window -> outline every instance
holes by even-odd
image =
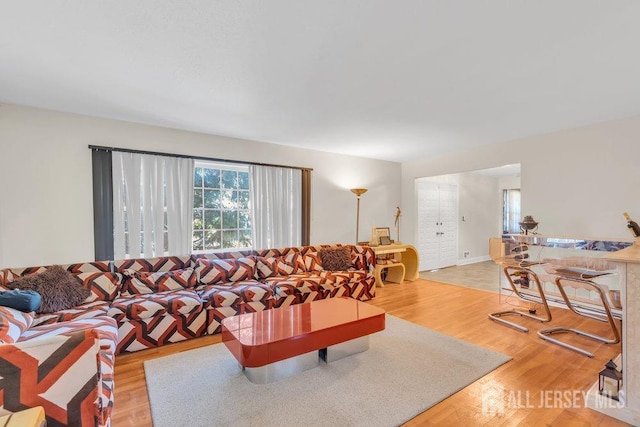
[[[503,233],[508,234],[521,233],[519,223],[521,220],[521,196],[520,189],[505,189],[503,192]]]
[[[232,248],[250,248],[252,244],[249,187],[249,171],[247,166],[207,162],[196,162],[194,174],[193,223],[193,252],[199,252]]]
[[[250,195],[258,196],[275,193],[269,188],[264,189],[255,183],[256,167],[270,167],[301,170],[300,191],[291,190],[278,181],[274,184],[284,193],[301,193],[300,200],[293,203],[299,206],[300,224],[289,219],[286,224],[290,230],[299,229],[301,235],[294,244],[280,243],[281,247],[297,245],[308,245],[310,238],[310,213],[311,169],[275,165],[230,163],[220,159],[192,158],[184,155],[142,151],[89,145],[92,154],[95,260],[106,260],[145,257],[182,255],[228,249],[233,250],[251,248],[265,233],[254,236],[254,227],[260,231],[281,227],[276,220],[282,221],[284,211],[295,211],[281,200],[264,210],[261,197],[253,204]],[[250,179],[250,167],[254,170],[254,179]],[[266,197],[268,203],[273,197]]]

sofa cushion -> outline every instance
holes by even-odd
[[[101,348],[106,348],[110,349],[111,354],[115,354],[118,336],[117,333],[117,325],[115,320],[105,315],[87,319],[78,319],[58,323],[41,325],[29,328],[19,339],[20,342],[41,338],[73,333],[78,331],[93,330],[97,332],[99,339]]]
[[[196,283],[196,278],[193,267],[184,269],[160,272],[145,272],[130,270],[124,270],[124,280],[122,288],[121,296],[129,296],[187,289],[195,287]]]
[[[124,272],[124,270],[129,270],[145,272],[158,272],[165,271],[180,270],[193,267],[193,256],[173,256],[169,257],[143,258],[118,260],[114,261],[115,272]]]
[[[138,320],[161,316],[165,314],[182,315],[193,313],[202,309],[202,301],[198,294],[192,289],[185,289],[178,291],[168,291],[156,293],[117,298],[111,305],[107,314],[120,322],[127,319]]]
[[[323,271],[324,269],[322,265],[322,261],[318,252],[308,252],[302,256],[302,263],[304,266],[304,270],[308,272]]]
[[[273,291],[269,286],[255,281],[241,281],[214,285],[203,285],[198,288],[198,292],[202,299],[204,304],[204,308],[236,306],[241,303],[262,303],[265,308],[270,308],[270,303],[273,298]]]
[[[82,286],[74,276],[74,275],[60,266],[55,266],[47,267],[45,271],[20,277],[7,284],[8,287],[14,289],[30,289],[39,293],[42,297],[42,301],[36,313],[44,313],[53,312],[70,308],[80,304],[90,295],[90,291]]]
[[[338,247],[336,248],[324,248],[319,251],[319,255],[322,262],[322,265],[325,270],[336,271],[348,270],[353,267],[351,257],[350,250],[346,247]]]
[[[328,274],[330,272],[308,272],[288,276],[274,277],[266,279],[265,283],[273,290],[276,297],[292,295],[304,294],[314,292],[320,293],[323,297],[332,291],[337,287],[341,287],[347,283],[347,278],[340,276],[335,276]]]
[[[9,307],[0,306],[0,343],[14,343],[18,341],[21,336],[32,324],[34,318],[32,314],[23,312]]]
[[[295,252],[291,252],[286,255],[275,257],[257,257],[256,275],[258,279],[264,279],[273,276],[286,276],[306,271],[303,260],[299,253]]]
[[[109,308],[109,302],[103,301],[93,301],[65,310],[58,311],[53,313],[46,313],[36,316],[32,326],[36,326],[74,320],[87,319],[106,315]]]
[[[338,282],[341,278],[345,282],[356,282],[365,279],[370,276],[368,272],[361,270],[350,270],[346,271],[334,271],[324,272],[318,273],[322,276],[332,277],[332,282]]]
[[[196,270],[197,280],[200,285],[211,285],[220,283],[244,281],[254,279],[256,264],[255,258],[251,257],[246,258],[228,259],[221,260],[217,259],[198,258],[196,262]]]
[[[90,272],[86,273],[82,273],[74,274],[77,279],[81,282],[83,287],[89,289],[90,295],[85,299],[84,303],[87,303],[97,301],[113,301],[120,291],[122,285],[123,277],[122,273],[98,272]]]

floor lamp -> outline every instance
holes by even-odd
[[[358,242],[359,228],[360,204],[360,199],[361,195],[367,192],[367,189],[361,188],[356,188],[349,190],[357,196],[357,204],[356,225],[356,237],[355,244],[359,243]]]

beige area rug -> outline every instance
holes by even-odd
[[[371,336],[369,350],[328,364],[323,362],[317,367],[292,377],[264,385],[252,384],[245,376],[234,358],[222,343],[148,361],[144,365],[154,427],[176,426],[395,426],[407,421],[510,360],[508,356],[450,337],[387,314],[385,330]]]

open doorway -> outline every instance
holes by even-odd
[[[416,243],[420,258],[420,270],[422,271],[454,265],[472,264],[490,260],[488,243],[490,238],[500,235],[514,226],[519,228],[521,188],[520,183],[520,163],[487,169],[415,179],[415,204],[417,208]],[[425,193],[432,195],[435,187],[453,189],[455,200],[447,202],[452,208],[453,215],[443,216],[440,207],[442,203],[440,190],[439,197],[425,197]],[[441,239],[447,236],[455,236],[454,241],[445,244],[433,243],[434,239]],[[451,195],[451,191],[447,190],[446,194]]]

